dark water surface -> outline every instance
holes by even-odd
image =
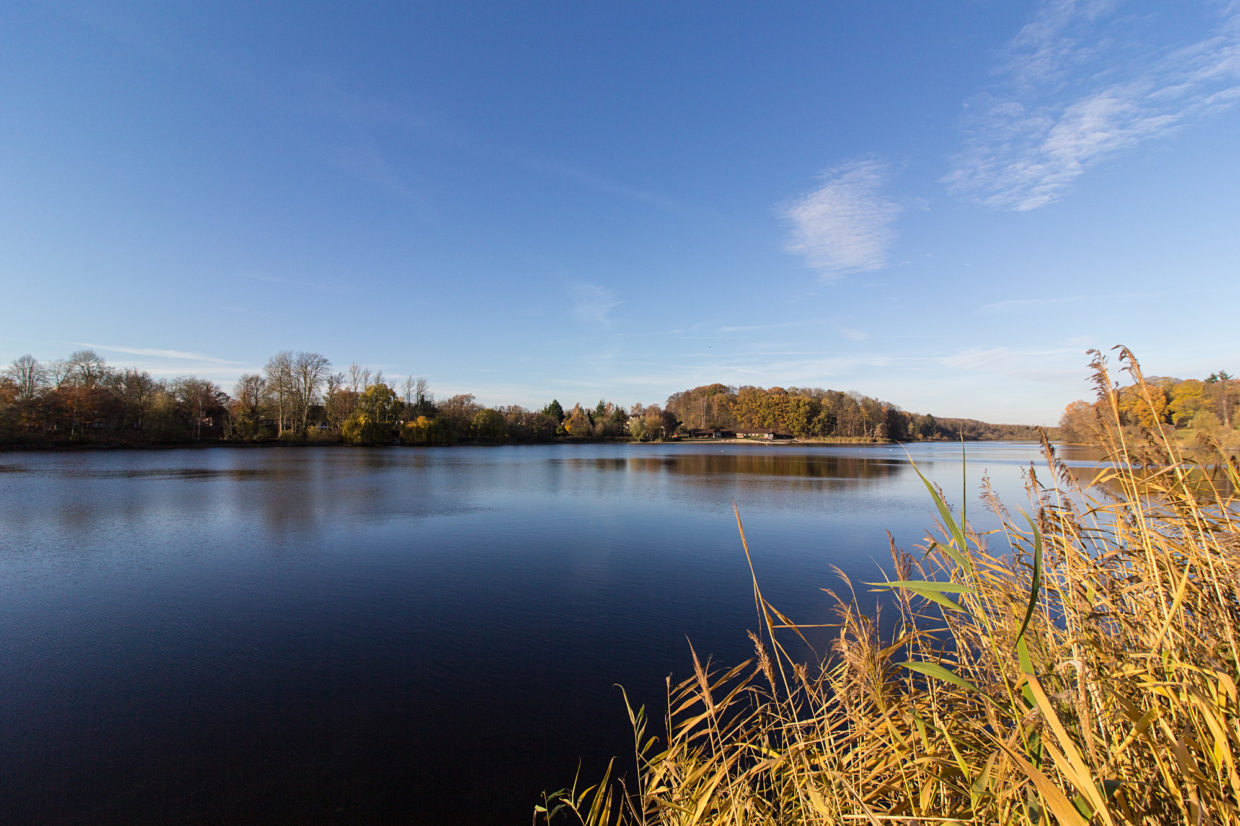
[[[584,778],[592,783],[610,755],[631,753],[631,738],[617,683],[660,718],[665,676],[690,673],[688,645],[729,665],[750,655],[745,630],[756,626],[751,585],[730,505],[738,503],[766,594],[792,616],[807,623],[829,621],[831,602],[818,588],[837,586],[832,564],[859,582],[876,579],[889,560],[885,530],[910,550],[934,520],[933,507],[902,448],[587,445],[407,450],[291,449],[0,455],[0,822],[295,822],[527,823],[540,791],[569,784],[581,759]],[[983,470],[1012,510],[1026,505],[1020,471],[1039,456],[1031,444],[970,444],[968,450],[970,517],[992,525],[974,499]],[[958,502],[962,483],[959,445],[910,446],[920,468]]]

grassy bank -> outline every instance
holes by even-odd
[[[1028,516],[989,499],[1003,519],[1003,530],[981,536],[927,483],[941,521],[914,554],[892,547],[894,580],[876,585],[844,582],[833,595],[839,609],[831,647],[817,662],[797,662],[784,646],[805,631],[768,603],[754,582],[759,621],[751,660],[724,670],[692,658],[690,678],[668,688],[667,706],[658,724],[630,708],[636,743],[623,779],[550,795],[534,815],[535,822],[655,824],[946,823],[1240,823],[1240,515],[1235,494],[1240,484],[1237,464],[1217,445],[1204,444],[1188,460],[1175,439],[1157,429],[1135,436],[1120,427],[1112,379],[1100,359],[1095,373],[1100,398],[1117,411],[1105,443],[1111,460],[1087,480],[1057,460],[1048,443],[1045,468],[1030,470]],[[889,592],[883,610],[896,613],[891,636],[879,635],[880,622],[857,611],[851,589],[873,587]],[[1127,351],[1120,351],[1123,366],[1144,389],[1139,367]]]

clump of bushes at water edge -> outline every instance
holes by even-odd
[[[636,748],[629,777],[547,795],[533,815],[536,823],[636,824],[970,823],[1097,824],[1240,823],[1240,523],[1238,463],[1214,443],[1189,456],[1156,425],[1136,438],[1120,426],[1118,394],[1101,356],[1094,354],[1099,400],[1112,414],[1105,440],[1110,459],[1094,477],[1081,482],[1046,444],[1047,473],[1028,472],[1034,515],[1013,517],[991,498],[1005,525],[996,535],[978,536],[927,482],[942,521],[917,557],[892,547],[895,580],[880,584],[897,616],[892,635],[882,638],[878,623],[840,596],[832,646],[820,662],[801,663],[789,656],[786,644],[807,631],[779,613],[753,585],[761,622],[753,659],[722,672],[693,658],[693,676],[669,690],[664,724],[654,737],[644,711],[630,709]],[[1132,354],[1121,348],[1120,359],[1141,389],[1146,385]]]

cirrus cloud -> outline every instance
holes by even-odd
[[[825,172],[820,186],[782,208],[781,215],[791,224],[791,235],[786,248],[789,252],[802,255],[808,265],[826,276],[880,269],[886,265],[888,250],[896,237],[893,225],[902,207],[881,193],[888,176],[888,167],[878,159],[868,158],[843,164]]]
[[[572,300],[571,315],[578,322],[585,325],[607,327],[611,324],[610,311],[621,303],[613,290],[601,285],[583,282],[575,282],[570,285]]]
[[[1113,2],[1051,0],[1009,44],[995,71],[1001,79],[990,89],[966,102],[966,145],[952,160],[953,169],[943,180],[953,192],[991,207],[1021,211],[1036,209],[1062,197],[1077,178],[1100,163],[1144,141],[1159,138],[1233,104],[1240,96],[1240,5],[1226,4],[1220,17],[1202,22],[1209,32],[1187,43],[1168,42],[1156,23],[1114,13]],[[1196,10],[1186,4],[1173,12],[1191,16]]]

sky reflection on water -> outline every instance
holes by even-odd
[[[810,623],[830,620],[832,603],[818,588],[836,586],[835,565],[858,583],[879,578],[888,559],[886,530],[910,550],[933,521],[933,506],[901,447],[803,447],[585,445],[411,450],[281,449],[5,455],[0,484],[0,640],[5,654],[0,673],[0,815],[6,820],[68,821],[330,819],[503,823],[526,819],[539,790],[569,783],[582,757],[587,777],[630,743],[616,685],[657,709],[666,675],[688,673],[688,645],[724,664],[746,658],[755,620],[749,572],[738,540],[732,503],[739,507],[765,592],[791,616]],[[994,522],[975,499],[985,470],[1010,509],[1025,506],[1020,470],[1038,457],[1030,445],[968,446],[970,515],[983,529]],[[960,446],[915,445],[908,449],[924,473],[959,500]]]

